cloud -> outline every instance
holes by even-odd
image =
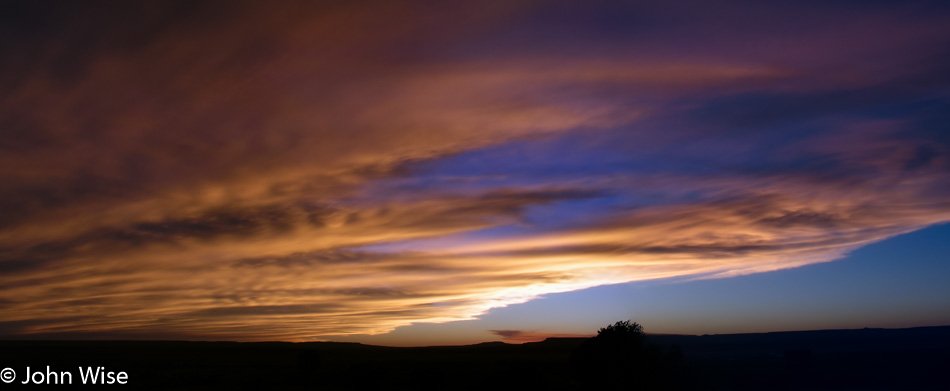
[[[490,332],[506,339],[508,339],[519,336],[520,335],[524,333],[520,330],[489,330]]]
[[[0,98],[0,291],[3,335],[176,337],[251,340],[308,340],[330,335],[380,334],[411,323],[472,319],[492,308],[599,285],[668,277],[708,278],[767,271],[833,260],[862,245],[950,220],[947,192],[950,144],[936,129],[945,81],[923,60],[941,57],[907,50],[906,42],[940,43],[946,34],[929,19],[916,30],[911,13],[888,18],[875,11],[840,25],[822,18],[817,29],[794,35],[751,23],[742,26],[764,35],[742,44],[705,17],[699,27],[712,29],[705,49],[686,31],[659,23],[646,30],[601,32],[602,24],[578,21],[579,36],[563,45],[510,48],[497,40],[524,26],[543,25],[530,40],[559,35],[532,4],[450,6],[436,10],[382,3],[261,7],[253,3],[146,6],[18,11],[30,23],[2,24],[23,39],[1,43],[6,51],[23,53],[23,59],[0,64],[0,81],[9,93]],[[852,54],[904,59],[895,63],[863,64],[853,75],[834,70]],[[875,20],[894,29],[874,45],[864,39]],[[816,35],[855,45],[842,54],[827,45],[810,45]],[[802,58],[763,48],[778,38]],[[505,339],[537,336],[514,330],[494,330]],[[654,47],[661,36],[670,47]]]
[[[503,338],[504,341],[517,343],[536,342],[542,341],[548,338],[588,338],[593,335],[545,333],[533,331],[513,330],[489,330],[489,332]]]

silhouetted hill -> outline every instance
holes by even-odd
[[[649,335],[651,342],[665,346],[676,345],[689,348],[684,351],[691,357],[727,358],[732,356],[771,355],[782,356],[784,351],[790,349],[809,349],[818,354],[826,354],[838,352],[853,352],[891,350],[936,349],[950,349],[950,326],[938,326],[901,329],[868,329],[802,331],[692,336],[682,335]]]
[[[292,343],[278,342],[251,343],[163,341],[0,341],[0,366],[14,369],[19,376],[7,388],[24,388],[25,368],[76,372],[80,366],[104,367],[109,371],[127,371],[130,382],[122,389],[354,389],[378,387],[389,389],[480,389],[503,386],[555,390],[586,389],[604,379],[619,382],[627,389],[783,390],[806,389],[841,390],[878,389],[911,390],[948,390],[943,374],[950,365],[950,326],[903,329],[836,330],[692,336],[682,335],[646,335],[649,348],[637,366],[590,367],[581,371],[575,354],[588,338],[555,338],[519,345],[491,342],[472,345],[399,348],[335,342]],[[73,384],[80,383],[75,374]]]

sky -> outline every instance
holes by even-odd
[[[526,342],[553,336],[585,336],[616,320],[633,319],[649,332],[699,334],[838,328],[950,325],[950,128],[950,7],[944,2],[791,2],[408,1],[246,2],[238,1],[20,2],[0,4],[0,140],[0,338],[351,341],[392,345],[459,344],[495,340]]]

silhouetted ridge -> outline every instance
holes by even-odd
[[[342,390],[384,388],[388,390],[480,390],[504,387],[553,390],[591,390],[602,386],[628,390],[810,390],[854,390],[858,389],[945,390],[944,372],[950,365],[950,326],[895,329],[828,330],[691,336],[685,335],[643,334],[620,343],[607,343],[611,338],[553,338],[522,344],[509,344],[497,341],[462,346],[390,347],[338,342],[258,342],[254,343],[165,341],[0,341],[0,364],[17,369],[51,367],[54,371],[82,366],[100,366],[128,372],[134,389],[235,389]]]

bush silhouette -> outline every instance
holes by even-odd
[[[628,366],[635,363],[641,362],[644,358],[646,343],[643,327],[637,323],[628,321],[619,321],[611,325],[601,328],[596,336],[585,343],[587,352],[590,356],[589,360],[609,366]]]
[[[577,349],[572,356],[572,362],[581,377],[582,383],[598,386],[625,386],[623,388],[650,389],[657,359],[646,343],[646,339],[642,325],[628,320],[614,323],[600,329],[595,337],[588,340]]]
[[[644,333],[642,325],[627,320],[625,321],[619,321],[611,325],[599,329],[596,338],[604,340],[608,340],[618,342],[625,342],[642,344],[644,341]]]

